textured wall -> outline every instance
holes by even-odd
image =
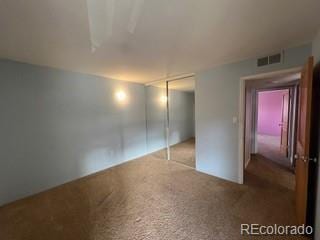
[[[0,60],[0,110],[1,114],[0,123],[0,205],[5,203],[52,187],[146,154],[145,90],[143,85],[110,80],[104,78],[41,67],[9,61]],[[127,102],[120,104],[114,99],[114,94],[119,88],[127,92]]]
[[[256,66],[256,59],[252,59],[220,66],[213,68],[213,69],[196,73],[196,92],[195,96],[196,110],[196,166],[197,170],[219,177],[229,180],[237,182],[241,181],[239,174],[239,151],[238,146],[239,142],[238,137],[239,131],[239,127],[238,123],[233,123],[233,118],[239,116],[239,106],[240,78],[251,75],[264,72],[268,72],[295,67],[303,65],[307,58],[311,53],[311,44],[307,44],[299,47],[288,49],[284,51],[284,63],[258,68]]]
[[[281,128],[280,124],[282,119],[282,103],[283,95],[289,90],[279,90],[277,91],[264,91],[258,93],[258,124],[257,128],[259,134],[269,135],[274,136],[281,136]]]

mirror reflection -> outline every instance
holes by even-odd
[[[171,81],[168,82],[169,96],[169,132],[170,154],[170,160],[183,164],[190,167],[195,168],[195,81],[194,77],[187,78]]]

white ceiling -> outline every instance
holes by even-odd
[[[52,0],[0,0],[0,57],[36,64],[49,66],[124,80],[139,82],[147,82],[169,76],[198,71],[217,65],[273,52],[287,47],[294,46],[311,41],[320,23],[320,0],[312,0],[196,0],[87,0]]]

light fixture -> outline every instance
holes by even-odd
[[[126,100],[127,96],[125,92],[121,90],[120,90],[116,92],[115,95],[116,99],[120,102],[122,102]]]
[[[163,95],[160,97],[160,101],[163,103],[166,103],[167,101],[167,96]]]

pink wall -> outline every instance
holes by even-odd
[[[281,122],[282,106],[282,97],[284,93],[288,92],[288,90],[278,90],[274,91],[264,91],[258,93],[258,133],[261,134],[276,136],[280,136],[281,132],[281,128],[279,125]]]

